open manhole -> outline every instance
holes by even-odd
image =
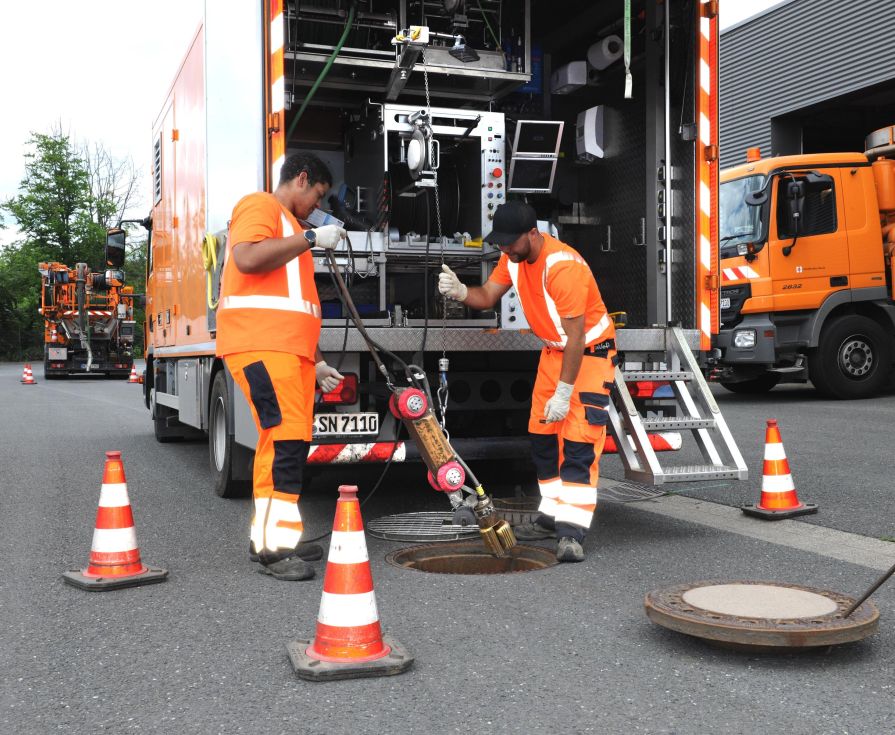
[[[387,562],[395,566],[431,573],[472,575],[477,574],[502,574],[540,570],[553,566],[557,563],[554,551],[544,548],[517,544],[505,557],[495,557],[489,554],[481,542],[458,542],[446,544],[430,544],[402,549],[388,554],[386,558]]]

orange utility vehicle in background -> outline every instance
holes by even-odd
[[[208,433],[216,493],[226,497],[244,492],[256,435],[248,406],[215,353],[217,299],[229,217],[236,202],[250,192],[275,189],[285,156],[307,150],[326,161],[335,183],[313,218],[314,227],[332,216],[343,222],[350,237],[335,256],[368,332],[380,347],[425,370],[433,387],[435,407],[458,454],[471,461],[528,457],[527,423],[540,343],[530,332],[513,289],[492,312],[474,312],[439,297],[434,280],[445,262],[467,283],[483,282],[501,254],[484,241],[497,205],[515,197],[535,206],[541,227],[571,244],[592,266],[609,309],[628,313],[628,327],[618,331],[617,342],[638,384],[611,429],[626,453],[632,445],[651,452],[646,430],[661,433],[672,418],[662,405],[649,406],[654,385],[671,390],[702,376],[696,364],[662,375],[671,342],[686,350],[685,362],[705,354],[718,327],[717,174],[717,2],[706,0],[639,0],[626,22],[623,3],[568,2],[560,9],[528,0],[434,3],[421,0],[321,0],[311,4],[285,0],[207,1],[196,33],[153,127],[153,203],[147,274],[145,398],[159,442]],[[387,408],[390,391],[343,308],[322,254],[314,253],[322,314],[321,351],[347,378],[334,392],[319,397],[308,465],[417,460],[416,448],[396,434],[400,427]],[[680,425],[702,431],[697,439],[712,461],[707,468],[663,475],[656,461],[625,456],[627,476],[656,482],[745,477],[741,456],[727,463],[703,440],[718,408],[708,401],[701,416],[669,426],[673,446],[680,447]],[[636,406],[651,411],[647,428],[636,421]],[[671,321],[681,326],[675,336],[664,328]]]
[[[754,149],[745,164],[723,171],[720,185],[721,330],[714,341],[721,355],[713,361],[711,377],[734,392],[755,393],[768,391],[782,380],[804,382],[809,378],[821,394],[840,399],[863,398],[879,393],[890,377],[895,349],[895,305],[892,288],[895,241],[895,159],[895,127],[874,131],[865,139],[865,152],[798,155],[762,159]]]
[[[38,264],[42,280],[40,313],[45,319],[44,347],[44,378],[51,379],[72,374],[103,374],[114,377],[128,378],[133,364],[133,349],[135,329],[133,288],[124,285],[125,231],[117,228],[108,232],[105,250],[105,271],[91,273],[87,263],[79,263],[73,268],[55,262]]]

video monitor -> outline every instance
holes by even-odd
[[[557,161],[555,158],[513,158],[511,162],[507,187],[508,192],[551,193]]]
[[[558,157],[564,121],[544,121],[520,120],[516,127],[513,148],[513,156]]]

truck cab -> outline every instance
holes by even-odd
[[[860,398],[879,392],[891,368],[894,313],[881,226],[881,212],[877,195],[877,178],[890,174],[861,153],[826,153],[760,159],[754,152],[750,161],[722,172],[720,190],[720,301],[721,329],[715,340],[715,364],[712,377],[734,392],[753,393],[768,391],[783,379],[805,382],[809,377],[820,393],[839,398]]]

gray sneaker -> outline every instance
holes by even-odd
[[[300,581],[310,579],[314,577],[315,571],[313,567],[307,562],[294,555],[265,564],[263,560],[258,572],[269,575],[279,580],[286,581]]]
[[[517,539],[524,541],[540,540],[556,538],[556,532],[537,523],[533,522],[512,527]]]
[[[569,537],[564,537],[559,539],[556,554],[557,560],[561,562],[579,562],[583,561],[585,557],[583,549],[581,545],[576,539]]]
[[[294,552],[297,556],[306,561],[315,561],[321,559],[323,555],[323,549],[321,545],[314,543],[309,543],[301,542],[295,547]],[[260,560],[257,552],[255,551],[254,544],[250,542],[250,547],[249,560],[256,563]]]

